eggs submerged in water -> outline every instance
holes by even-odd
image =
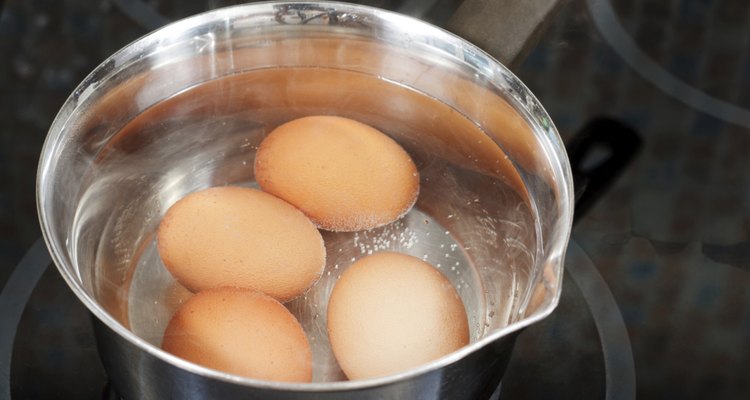
[[[395,221],[405,214],[415,203],[419,190],[419,176],[415,165],[407,152],[391,138],[374,128],[350,119],[332,116],[310,116],[288,122],[274,129],[262,142],[257,152],[254,166],[256,179],[262,189],[283,199],[296,206],[322,229],[334,231],[355,231],[374,228]]]
[[[349,379],[364,379],[388,375],[406,370],[434,360],[460,348],[470,342],[467,316],[462,302],[453,286],[438,270],[420,259],[405,254],[384,252],[371,255],[357,261],[345,271],[334,287],[328,306],[328,331],[332,349],[341,368]]]
[[[322,237],[310,220],[294,207],[282,200],[261,191],[247,188],[226,186],[211,188],[189,194],[171,207],[161,222],[157,234],[157,246],[164,265],[178,282],[194,292],[216,287],[229,286],[248,288],[265,293],[282,302],[295,298],[311,286],[321,275],[325,265],[325,249]]]
[[[270,297],[252,290],[236,288],[217,288],[200,292],[192,297],[178,309],[170,321],[163,338],[162,349],[184,359],[206,367],[245,377],[273,381],[310,382],[312,378],[312,354],[306,335],[297,320],[282,304]]]
[[[211,188],[191,193],[172,205],[160,223],[157,233],[157,249],[166,268],[181,285],[196,293],[174,313],[163,336],[162,349],[196,364],[239,376],[272,381],[311,382],[313,366],[312,351],[302,326],[283,304],[301,295],[317,282],[325,269],[326,249],[319,229],[348,232],[374,228],[398,220],[414,206],[419,192],[419,174],[409,154],[391,138],[372,127],[350,119],[330,116],[313,116],[290,121],[274,129],[259,145],[253,169],[261,190],[230,186]],[[386,252],[367,256],[348,267],[333,288],[327,310],[327,330],[334,355],[348,379],[367,379],[397,373],[437,359],[469,343],[467,315],[457,292],[438,270],[413,256]]]

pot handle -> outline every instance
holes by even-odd
[[[513,67],[519,65],[549,25],[555,14],[567,0],[464,0],[447,23],[446,28],[480,47],[506,66]],[[578,221],[598,200],[636,155],[641,145],[641,139],[635,131],[624,123],[611,118],[599,117],[588,122],[566,145],[573,175],[576,202],[575,206],[574,223]]]
[[[512,69],[520,64],[549,25],[559,8],[567,0],[464,0],[446,24],[447,29],[480,47],[502,63]]]
[[[570,162],[574,183],[575,201],[574,224],[594,205],[637,154],[641,146],[641,138],[632,128],[620,121],[606,117],[599,117],[590,121],[566,143],[566,147]]]

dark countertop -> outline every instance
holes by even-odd
[[[744,348],[750,337],[750,81],[750,2],[739,0],[575,0],[563,6],[524,63],[514,69],[545,106],[566,140],[591,119],[605,114],[631,125],[640,135],[644,145],[634,161],[574,229],[573,235],[576,257],[587,259],[603,278],[619,308],[632,348],[638,398],[750,398],[750,352]],[[58,109],[79,81],[108,55],[147,32],[146,27],[159,21],[180,18],[210,8],[237,3],[228,1],[184,2],[8,0],[0,4],[0,188],[0,288],[4,285],[40,235],[35,206],[34,181],[41,144]],[[575,344],[562,353],[521,339],[504,384],[515,398],[618,398],[616,393],[603,393],[602,355],[592,322],[578,324],[563,316],[585,313],[586,306],[575,279],[566,278],[568,289],[558,310],[545,325],[525,336],[561,338]],[[55,380],[49,369],[69,368],[62,376],[75,378],[83,363],[96,363],[93,339],[85,332],[87,317],[70,292],[55,291],[62,281],[52,267],[43,274],[17,332],[17,345],[13,358],[13,393],[36,393],[29,398],[46,398],[69,385]],[[35,344],[49,341],[67,343],[85,349],[77,358],[67,358],[66,351],[40,351]],[[423,17],[438,22],[455,9],[454,1],[436,1]],[[77,386],[76,397],[101,398],[103,383]],[[54,330],[68,318],[83,329],[66,333]],[[22,391],[42,376],[48,390]],[[140,20],[133,18],[133,4],[152,11]],[[401,1],[367,2],[397,10]],[[97,372],[80,381],[100,382],[104,374]],[[545,363],[530,362],[540,356]],[[532,377],[540,384],[525,382]]]

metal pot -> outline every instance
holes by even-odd
[[[279,3],[245,5],[212,11],[168,25],[119,51],[94,70],[66,101],[53,124],[43,150],[37,183],[38,207],[44,236],[57,268],[78,297],[93,313],[100,355],[116,390],[125,398],[252,398],[475,399],[489,396],[500,382],[517,332],[553,312],[560,295],[563,260],[573,218],[572,178],[566,153],[556,129],[535,97],[509,70],[475,46],[454,35],[418,20],[373,8],[340,3]],[[200,188],[228,184],[253,185],[252,165],[257,144],[276,125],[309,114],[336,114],[360,120],[389,134],[411,153],[421,173],[421,191],[415,209],[399,222],[377,230],[347,234],[324,233],[329,261],[321,281],[306,295],[287,304],[310,335],[315,363],[313,384],[298,384],[258,381],[211,370],[170,355],[159,348],[162,331],[171,313],[190,293],[173,281],[160,263],[152,234],[165,210],[183,195]],[[458,290],[470,318],[471,344],[429,364],[391,376],[363,381],[344,381],[327,344],[324,321],[328,295],[338,275],[355,259],[370,252],[388,249],[420,256],[442,270]]]

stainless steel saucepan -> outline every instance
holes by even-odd
[[[544,108],[517,77],[482,50],[454,34],[409,17],[369,7],[340,3],[269,2],[219,9],[170,24],[125,47],[97,67],[70,96],[55,119],[43,149],[38,178],[38,207],[45,240],[60,273],[93,315],[100,354],[112,382],[123,398],[392,399],[476,399],[489,396],[500,382],[516,333],[553,312],[560,294],[563,261],[573,216],[572,178],[565,149]],[[219,184],[254,186],[253,161],[258,144],[271,129],[288,120],[311,114],[333,114],[360,120],[390,135],[410,153],[420,171],[421,191],[415,208],[401,220],[380,229],[350,233],[324,233],[328,257],[324,276],[308,293],[286,305],[304,326],[314,350],[314,383],[305,384],[267,382],[234,376],[187,362],[159,349],[163,330],[175,308],[191,294],[175,282],[161,264],[155,246],[154,230],[170,205],[189,192]],[[346,382],[334,359],[325,332],[326,306],[334,281],[355,259],[382,250],[401,251],[424,259],[441,270],[458,291],[469,315],[471,344],[421,367],[378,379]]]

